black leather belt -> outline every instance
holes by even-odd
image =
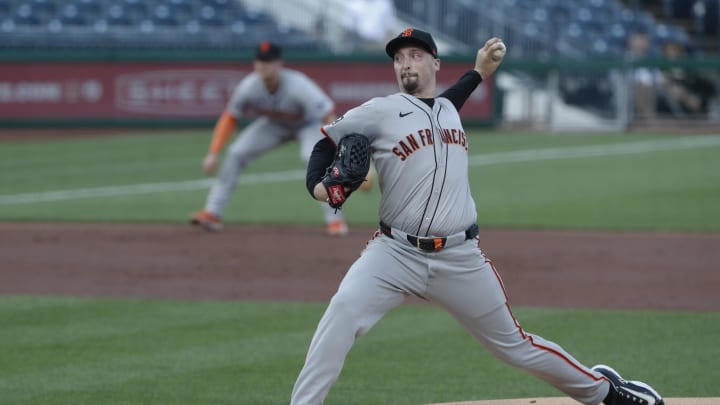
[[[382,221],[380,223],[380,229],[383,234],[394,239],[393,233],[400,236],[404,235],[406,240],[413,246],[421,250],[429,252],[434,252],[450,246],[448,246],[449,240],[452,244],[475,238],[479,232],[478,224],[473,224],[463,232],[445,237],[421,237],[404,233],[404,232],[398,230],[394,230]]]

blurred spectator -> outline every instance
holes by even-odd
[[[396,23],[397,18],[395,6],[392,0],[348,0],[346,3],[345,13],[343,18],[342,25],[345,30],[348,41],[345,41],[355,49],[360,49],[374,51],[380,49],[384,49],[385,44],[395,35],[397,30]]]
[[[644,67],[636,67],[631,70],[630,74],[633,103],[635,117],[641,119],[646,119],[655,117],[656,89],[662,82],[662,75],[659,69]],[[627,59],[631,62],[639,61],[652,57],[651,50],[652,44],[650,36],[647,32],[639,31],[631,33],[628,37],[628,44]]]
[[[657,112],[661,114],[670,114],[674,116],[699,115],[707,115],[710,102],[718,93],[714,81],[710,78],[704,76],[701,72],[689,71],[679,67],[674,67],[663,72],[663,82],[656,106]],[[662,51],[664,59],[677,61],[687,57],[687,50],[684,44],[678,40],[670,38],[663,44]]]

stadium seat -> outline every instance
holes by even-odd
[[[607,32],[608,40],[608,44],[610,47],[612,52],[617,55],[621,55],[626,52],[627,44],[628,32],[624,25],[619,23],[612,24]]]
[[[150,13],[147,4],[138,0],[125,0],[119,3],[123,5],[124,12],[128,17],[134,21],[139,21],[148,20]]]
[[[477,41],[478,31],[486,27],[495,27],[504,23],[502,35],[506,42],[512,41],[510,56],[541,56],[551,54],[563,54],[567,56],[580,57],[587,55],[621,55],[624,51],[627,34],[634,30],[645,30],[651,33],[658,24],[652,15],[644,11],[636,11],[625,6],[621,0],[576,0],[571,2],[566,0],[507,0],[500,2],[488,0],[445,0],[442,8],[455,15],[454,20],[459,22],[467,15],[473,15],[472,22],[462,29],[448,25],[442,25],[438,28],[445,28],[443,34],[448,35],[460,43],[472,44]],[[432,16],[427,15],[428,3],[432,0],[395,0],[397,11],[409,15],[411,20],[419,21],[433,28]]]
[[[9,2],[0,2],[0,19],[4,19],[10,16],[11,12],[11,8]]]
[[[81,15],[88,19],[89,22],[102,17],[103,12],[103,8],[99,0],[78,0],[74,3]]]
[[[249,9],[244,12],[242,16],[245,23],[249,25],[276,24],[270,15],[261,11],[252,9]]]
[[[171,47],[180,48],[195,47],[204,49],[253,46],[261,38],[273,38],[290,46],[307,47],[318,43],[308,34],[279,23],[270,14],[247,7],[237,0],[0,0],[0,48],[37,46],[61,48],[65,47],[92,46],[127,48]]]
[[[225,25],[225,22],[221,15],[213,6],[206,4],[201,7],[198,22],[203,26],[216,27],[221,27]]]
[[[68,4],[63,7],[60,13],[60,17],[59,19],[62,24],[66,26],[82,26],[87,24],[87,16],[83,15],[75,4]]]
[[[23,3],[18,6],[14,14],[13,19],[15,25],[20,26],[37,26],[41,25],[44,21],[42,20],[40,15],[35,14],[31,4],[27,3]]]
[[[47,21],[56,15],[57,9],[57,5],[51,0],[32,0],[29,4],[33,14],[43,21]]]
[[[165,4],[170,8],[170,13],[181,23],[183,23],[190,20],[194,17],[195,11],[192,5],[188,1],[180,0],[172,0]]]
[[[152,17],[152,21],[155,26],[168,27],[173,27],[178,25],[178,22],[175,16],[171,14],[171,8],[165,4],[158,4],[153,10]]]
[[[119,4],[114,4],[107,10],[107,14],[105,16],[105,21],[111,26],[122,26],[126,27],[133,26],[134,22],[126,13],[124,8]]]

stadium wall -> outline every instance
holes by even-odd
[[[224,107],[234,85],[252,70],[252,50],[214,51],[184,50],[89,50],[57,51],[28,49],[0,52],[0,128],[35,127],[43,128],[66,127],[206,127],[212,124]],[[498,76],[481,84],[461,113],[467,126],[496,126],[536,128],[550,130],[594,127],[598,129],[625,130],[630,124],[627,73],[636,67],[650,67],[664,70],[676,68],[692,71],[720,72],[720,56],[669,61],[661,59],[629,61],[614,59],[559,59],[505,60]],[[387,57],[383,55],[360,54],[339,56],[327,53],[305,52],[291,49],[285,53],[286,65],[303,71],[318,82],[336,102],[339,114],[373,97],[394,93],[397,88]],[[597,88],[610,88],[607,92],[594,94],[604,106],[572,104],[562,84],[576,82],[578,78]],[[443,57],[439,80],[439,89],[445,88],[471,66],[475,54]],[[720,121],[720,109],[698,119],[702,123],[714,125]],[[588,97],[583,93],[582,101],[587,104]]]
[[[93,54],[78,53],[65,55],[30,52],[16,55],[4,55],[0,70],[0,127],[110,127],[147,126],[180,127],[211,125],[223,110],[236,84],[252,70],[251,55],[245,54],[148,54],[140,52]],[[323,55],[295,55],[291,53],[286,56],[286,66],[300,70],[319,83],[335,102],[339,114],[371,98],[397,92],[397,86],[387,58],[340,58]],[[487,80],[472,94],[461,114],[469,124],[492,124],[498,119],[494,80]],[[440,91],[449,86],[469,68],[468,61],[447,61],[437,78]]]

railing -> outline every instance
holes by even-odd
[[[569,59],[546,62],[511,60],[504,62],[498,75],[499,97],[502,101],[502,123],[505,127],[538,129],[554,131],[625,131],[637,129],[686,130],[698,129],[720,131],[720,58],[703,58],[672,61],[656,59],[629,62],[622,60],[593,59],[580,61]],[[679,72],[686,75],[686,83],[677,80]]]

